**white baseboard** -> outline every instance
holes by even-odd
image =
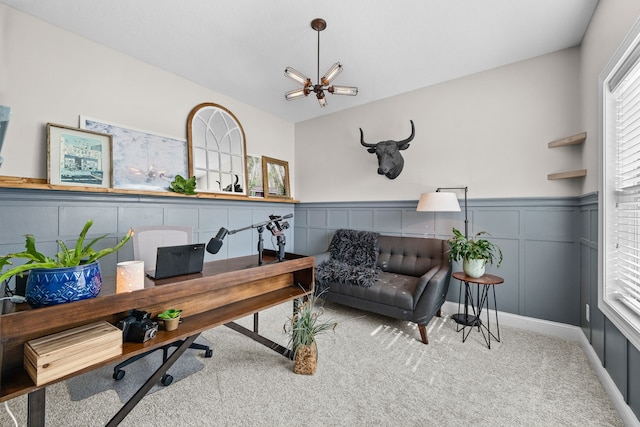
[[[564,339],[578,342],[585,353],[591,365],[621,418],[627,427],[640,427],[640,422],[630,407],[628,406],[618,388],[602,364],[602,363],[580,327],[571,325],[507,313],[498,311],[498,319],[501,325],[517,328],[557,337]],[[458,303],[447,301],[442,306],[443,311],[447,313],[458,313]],[[495,311],[489,310],[490,319],[494,319]],[[485,318],[484,312],[482,317]]]

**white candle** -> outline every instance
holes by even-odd
[[[116,292],[119,293],[128,292],[145,288],[144,287],[144,261],[138,260],[133,261],[128,261],[117,263]]]

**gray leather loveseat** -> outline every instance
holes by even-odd
[[[426,326],[433,317],[441,315],[440,309],[445,300],[451,276],[451,264],[448,258],[449,245],[445,239],[387,236],[361,231],[340,229],[336,231],[327,253],[315,255],[317,293],[321,293],[330,301],[397,319],[411,321],[418,324],[423,343],[428,344]]]

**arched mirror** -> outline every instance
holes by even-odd
[[[242,126],[233,113],[224,107],[214,103],[204,103],[197,106],[190,112],[187,125],[189,174],[196,177],[197,185],[196,191],[241,195],[247,195],[246,150],[245,136]]]

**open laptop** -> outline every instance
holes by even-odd
[[[204,242],[192,244],[160,247],[157,248],[156,263],[156,269],[145,272],[147,276],[153,279],[160,279],[201,272],[203,268],[203,264],[205,248]]]

